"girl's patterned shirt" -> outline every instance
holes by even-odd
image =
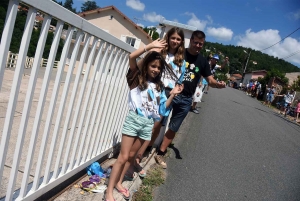
[[[129,70],[127,75],[127,79],[130,89],[128,97],[128,102],[129,108],[130,110],[135,112],[140,116],[142,116],[148,118],[152,118],[156,121],[160,121],[160,115],[165,116],[167,112],[168,114],[170,110],[166,108],[166,101],[167,99],[164,91],[160,92],[156,90],[156,84],[149,81],[148,80],[148,85],[147,89],[143,90],[142,90],[137,86],[132,86],[131,84],[132,80],[138,80],[138,76],[140,72],[137,68],[135,72]]]
[[[174,59],[174,55],[170,53],[168,53],[165,59],[166,63],[170,64],[174,72],[178,79],[179,80],[173,80],[169,73],[166,70],[163,74],[161,79],[164,84],[164,86],[172,89],[174,88],[176,83],[181,83],[183,79],[183,77],[185,70],[185,61],[183,61],[183,63],[181,67],[180,67],[173,63]]]

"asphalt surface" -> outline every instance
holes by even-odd
[[[258,101],[246,95],[242,92],[231,88],[224,89],[211,89],[203,97],[204,102],[198,103],[200,114],[189,113],[176,136],[174,148],[170,149],[171,154],[167,161],[168,167],[166,171],[167,178],[165,183],[155,190],[155,201],[208,201],[225,200],[236,201],[251,200],[258,201],[262,200],[271,201],[293,201],[300,200],[300,126],[286,119],[271,109],[263,105]]]

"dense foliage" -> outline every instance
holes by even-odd
[[[82,12],[88,11],[90,10],[94,10],[100,7],[96,4],[96,2],[94,1],[87,1],[83,3],[82,2],[81,11]]]
[[[157,31],[156,27],[143,27],[145,28],[141,27],[145,32],[151,35],[151,32],[153,32],[152,35],[152,40],[155,40],[159,38],[159,35]]]
[[[18,11],[13,32],[10,46],[9,50],[14,53],[18,53],[19,51],[20,46],[24,30],[27,14],[27,7],[23,7]],[[32,57],[35,55],[36,48],[38,41],[40,33],[40,29],[41,25],[37,28],[32,30],[32,34],[31,39],[28,50],[27,56]],[[8,5],[8,0],[3,0],[5,1],[0,1],[0,39],[1,39],[4,26],[5,16],[6,18],[6,12]],[[53,39],[54,35],[52,32],[48,32],[48,34],[43,54],[43,58],[48,58]],[[63,41],[61,38],[59,45],[55,60],[59,60],[60,58],[61,53],[63,46]]]
[[[217,53],[221,55],[221,57],[226,56],[230,57],[229,73],[238,73],[242,74],[245,65],[246,65],[248,54],[246,54],[251,52],[247,67],[246,72],[250,72],[256,70],[278,71],[279,73],[300,72],[300,68],[290,63],[283,60],[266,54],[249,48],[249,49],[240,46],[226,45],[221,44],[217,43],[206,42],[204,49],[203,47],[204,52],[202,52],[206,55]],[[206,52],[205,50],[210,50],[210,52]]]

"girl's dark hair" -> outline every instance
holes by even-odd
[[[171,36],[175,33],[176,33],[180,36],[182,41],[180,46],[178,48],[176,52],[175,51],[174,59],[173,63],[180,67],[182,66],[184,58],[185,45],[184,44],[184,33],[182,29],[175,27],[174,27],[168,31],[164,37],[164,40],[168,43]],[[169,45],[162,50],[162,54],[165,59],[167,54],[169,51]],[[181,69],[179,67],[179,69],[181,73]]]
[[[162,73],[166,71],[171,75],[172,79],[176,80],[178,79],[176,75],[174,73],[171,66],[168,65],[165,60],[161,54],[155,51],[150,51],[145,57],[143,60],[143,65],[141,70],[141,74],[139,76],[139,86],[140,90],[145,90],[148,86],[148,76],[147,72],[148,68],[150,62],[157,60],[159,60],[161,68],[159,75],[156,76],[154,80],[154,82],[156,85],[156,89],[157,91],[161,91],[163,88],[163,82],[161,81]]]

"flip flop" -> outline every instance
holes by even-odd
[[[124,199],[129,200],[130,198],[130,192],[128,198],[124,193],[128,194],[126,193],[129,192],[127,188],[124,188],[124,190],[120,190],[115,187],[116,190],[120,193],[121,193]]]
[[[146,177],[147,174],[145,170],[143,169],[138,173],[139,175],[139,176],[143,178]],[[144,173],[142,173],[140,172],[144,171]]]
[[[146,171],[137,163],[135,163],[134,166],[137,171],[139,176],[143,178],[146,177]],[[145,173],[140,173],[143,172]]]

